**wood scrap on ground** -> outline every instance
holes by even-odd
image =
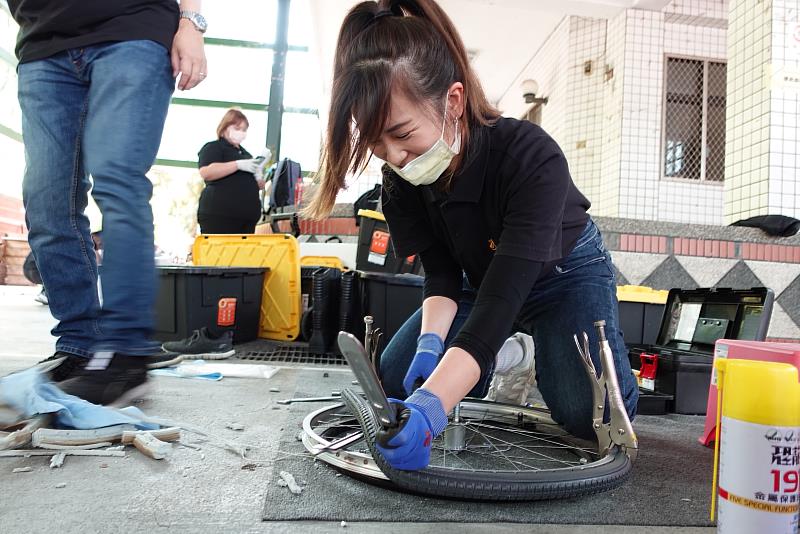
[[[165,442],[155,437],[152,433],[146,432],[137,432],[133,440],[133,445],[144,454],[149,457],[154,459],[159,460],[169,457],[172,452],[172,447],[171,443]]]

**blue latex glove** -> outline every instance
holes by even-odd
[[[417,351],[408,369],[403,382],[403,386],[407,395],[411,395],[414,390],[422,385],[433,372],[438,364],[439,358],[444,351],[444,342],[436,333],[425,333],[419,336],[417,344]]]
[[[393,406],[397,411],[398,426],[391,428],[381,428],[376,435],[376,447],[393,468],[401,470],[418,470],[423,469],[428,465],[430,458],[431,444],[434,438],[443,431],[447,424],[448,418],[438,397],[424,389],[419,388],[404,402],[394,399],[389,399]]]

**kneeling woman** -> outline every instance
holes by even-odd
[[[200,174],[206,185],[201,195],[198,210],[198,221],[202,234],[243,234],[254,233],[256,225],[261,215],[261,204],[258,190],[264,188],[263,181],[257,180],[254,174],[258,167],[257,162],[241,144],[246,137],[249,122],[243,113],[232,108],[226,112],[217,128],[217,140],[205,144],[198,154],[198,165]]]
[[[348,172],[359,172],[372,153],[385,161],[383,208],[398,256],[420,255],[425,271],[423,307],[404,324],[382,353],[381,372],[387,393],[407,400],[398,402],[400,430],[378,434],[378,448],[396,469],[422,469],[428,464],[431,438],[444,430],[448,413],[464,396],[484,396],[493,373],[507,373],[510,367],[530,365],[526,351],[499,351],[508,336],[517,330],[531,335],[536,348],[535,374],[539,389],[555,420],[576,436],[593,437],[591,389],[571,336],[586,330],[594,347],[598,346],[593,321],[603,319],[613,353],[624,403],[632,419],[639,395],[619,329],[615,277],[600,232],[587,213],[590,204],[572,181],[564,155],[554,140],[533,123],[503,117],[489,104],[471,68],[465,48],[450,19],[433,0],[386,0],[357,4],[345,18],[338,40],[328,132],[319,189],[308,213],[319,218],[329,213]],[[591,355],[599,370],[598,354]]]

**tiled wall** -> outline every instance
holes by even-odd
[[[584,176],[582,181],[597,182],[601,184],[595,196],[590,197],[592,204],[592,214],[615,217],[619,215],[620,196],[619,198],[621,161],[623,146],[623,130],[621,109],[623,105],[625,73],[624,69],[625,53],[625,37],[627,29],[627,15],[623,13],[607,22],[607,30],[605,65],[603,77],[603,135],[602,139],[603,155],[599,176],[589,178]]]
[[[728,60],[728,104],[726,118],[727,139],[726,146],[726,186],[724,202],[726,223],[765,212],[760,207],[766,204],[769,178],[770,92],[765,83],[765,69],[769,68],[771,37],[769,33],[771,13],[767,2],[748,2],[740,0],[733,0],[729,18],[730,56]],[[776,124],[775,134],[780,133]]]
[[[676,221],[695,224],[722,224],[723,184],[685,180],[668,180],[663,178],[662,149],[664,110],[665,57],[672,56],[726,60],[726,32],[723,26],[725,18],[719,18],[726,8],[726,2],[696,0],[689,2],[674,2],[663,12],[628,10],[626,16],[624,79],[624,97],[622,111],[623,138],[620,177],[620,202],[618,214],[622,217],[649,220]]]
[[[800,114],[800,43],[800,3],[796,0],[773,0],[772,5],[772,15],[769,27],[756,30],[761,33],[772,31],[771,47],[772,77],[770,105],[769,166],[769,184],[766,202],[761,195],[759,209],[763,210],[765,203],[769,213],[777,213],[800,218],[800,178],[798,153],[800,152],[800,139],[798,135],[798,118]]]
[[[567,65],[567,85],[566,102],[570,103],[566,110],[566,121],[562,147],[569,163],[571,173],[578,187],[590,198],[597,198],[606,185],[601,180],[603,159],[607,148],[603,141],[604,109],[604,92],[606,32],[607,21],[578,17],[571,17],[569,21],[569,59]]]

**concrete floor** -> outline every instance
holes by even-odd
[[[183,439],[200,450],[177,445],[170,460],[153,461],[131,448],[125,458],[68,457],[62,468],[49,469],[49,457],[0,458],[0,531],[7,533],[61,532],[66,533],[153,531],[217,533],[222,532],[267,532],[318,533],[344,530],[338,522],[261,522],[264,488],[272,479],[272,461],[277,457],[279,431],[289,426],[299,426],[299,421],[289,419],[289,411],[274,402],[293,395],[298,384],[319,383],[321,392],[350,383],[350,372],[324,369],[330,375],[325,379],[323,370],[286,367],[269,380],[225,378],[220,383],[154,376],[155,392],[138,406],[146,413],[194,425],[225,439],[255,446],[245,459],[186,433]],[[52,353],[53,339],[48,332],[54,323],[47,308],[33,301],[34,289],[0,285],[0,339],[4,341],[0,353],[0,376],[29,366]],[[348,523],[347,532],[388,532],[419,533],[432,532],[465,534],[492,531],[496,534],[516,532],[570,534],[590,532],[602,534],[667,533],[713,533],[713,528],[687,528],[496,524]],[[239,422],[246,428],[239,432],[225,428],[227,423]],[[13,474],[13,468],[31,466],[33,471]],[[269,392],[270,388],[280,388],[280,393]]]

